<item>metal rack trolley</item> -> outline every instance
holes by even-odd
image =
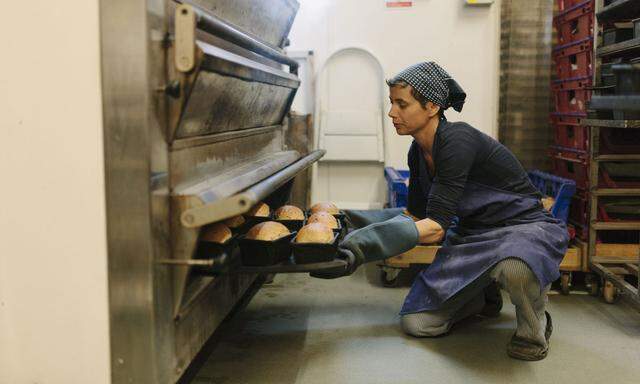
[[[640,305],[640,293],[639,286],[634,286],[625,280],[624,275],[637,275],[640,285],[640,245],[632,244],[597,244],[597,235],[600,231],[623,230],[640,230],[640,221],[608,222],[598,220],[598,200],[604,196],[640,196],[640,188],[625,188],[621,189],[605,188],[599,188],[598,184],[600,163],[608,161],[640,161],[640,154],[631,155],[627,154],[600,154],[599,146],[600,140],[600,131],[602,127],[619,129],[632,128],[640,128],[640,121],[603,120],[587,119],[582,122],[591,127],[590,132],[590,199],[589,203],[590,215],[588,253],[588,263],[591,269],[604,279],[603,295],[606,302],[613,303],[616,299],[618,291],[626,294]],[[640,97],[637,97],[639,103]]]
[[[600,154],[600,138],[602,129],[625,129],[640,128],[640,120],[606,120],[589,118],[583,120],[582,124],[590,127],[590,150],[589,189],[591,193],[589,201],[590,218],[588,252],[588,264],[592,271],[601,276],[604,282],[603,295],[606,302],[613,303],[620,292],[624,294],[640,305],[640,244],[598,244],[597,239],[598,232],[622,230],[640,231],[640,220],[613,222],[599,220],[598,215],[599,198],[607,196],[640,196],[640,188],[599,188],[600,163],[614,161],[619,162],[640,161],[640,154]],[[604,0],[596,0],[596,32],[600,29],[602,23],[636,18],[640,17],[640,0],[619,0],[610,2],[605,6]],[[600,69],[603,58],[616,56],[621,57],[632,55],[640,56],[640,36],[635,38],[606,46],[602,46],[603,40],[598,38],[595,45],[596,67],[594,74],[594,82],[600,85]],[[626,96],[593,96],[591,104],[592,109],[612,109],[628,111],[640,111],[640,95]],[[638,284],[634,287],[624,276],[637,276]]]

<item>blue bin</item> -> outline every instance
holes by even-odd
[[[409,170],[397,170],[392,167],[385,167],[385,178],[387,182],[388,189],[387,206],[391,208],[406,207],[408,198],[408,187],[406,183],[409,177]]]
[[[551,211],[553,216],[567,223],[571,201],[576,189],[575,181],[563,178],[537,170],[528,172],[529,177],[536,188],[545,196],[553,197],[555,201]],[[387,182],[388,190],[388,199],[387,204],[389,208],[403,207],[407,207],[408,191],[408,187],[406,182],[409,177],[409,170],[398,170],[392,167],[385,167],[385,178]]]
[[[553,197],[555,201],[551,211],[551,214],[555,217],[562,220],[567,223],[571,201],[576,189],[575,181],[563,178],[537,170],[528,171],[529,177],[536,188],[545,196]]]

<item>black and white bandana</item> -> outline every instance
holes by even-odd
[[[409,84],[418,92],[428,100],[439,106],[445,110],[452,107],[457,111],[461,113],[466,98],[466,94],[456,81],[442,68],[436,62],[422,62],[414,65],[405,69],[393,78],[392,82],[402,80]]]

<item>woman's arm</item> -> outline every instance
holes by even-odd
[[[418,230],[420,244],[430,244],[437,243],[441,242],[444,238],[445,232],[441,226],[435,221],[428,218],[423,220],[418,221],[415,223]]]
[[[462,198],[467,182],[468,177],[474,164],[479,148],[482,143],[478,141],[475,129],[463,123],[453,123],[459,125],[442,132],[436,143],[438,147],[434,152],[434,160],[436,171],[434,182],[430,189],[425,218],[430,219],[438,224],[441,231],[446,232],[457,212],[459,203]],[[433,224],[429,225],[424,227],[434,228]]]
[[[428,191],[424,191],[419,181],[420,171],[420,153],[418,145],[415,141],[412,144],[408,153],[408,161],[407,161],[410,173],[408,189],[407,206],[407,212],[410,212],[415,222],[425,218],[427,202],[425,196],[427,196]]]

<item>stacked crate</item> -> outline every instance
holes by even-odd
[[[536,169],[549,170],[551,161],[546,154],[553,133],[548,129],[541,130],[540,127],[548,127],[549,115],[539,111],[548,111],[550,103],[551,65],[551,56],[552,42],[550,38],[552,27],[552,19],[553,1],[545,0],[501,1],[500,88],[499,123],[499,141],[510,149],[526,169]]]
[[[555,78],[552,82],[552,90],[556,109],[550,114],[554,132],[554,143],[550,149],[553,174],[576,181],[577,190],[571,206],[570,223],[576,227],[576,236],[587,241],[589,217],[584,214],[588,212],[588,172],[589,128],[581,124],[581,120],[587,116],[587,106],[592,94],[594,59],[594,36],[595,0],[556,0],[557,12],[553,22],[557,37],[553,52],[553,60],[555,68]]]

